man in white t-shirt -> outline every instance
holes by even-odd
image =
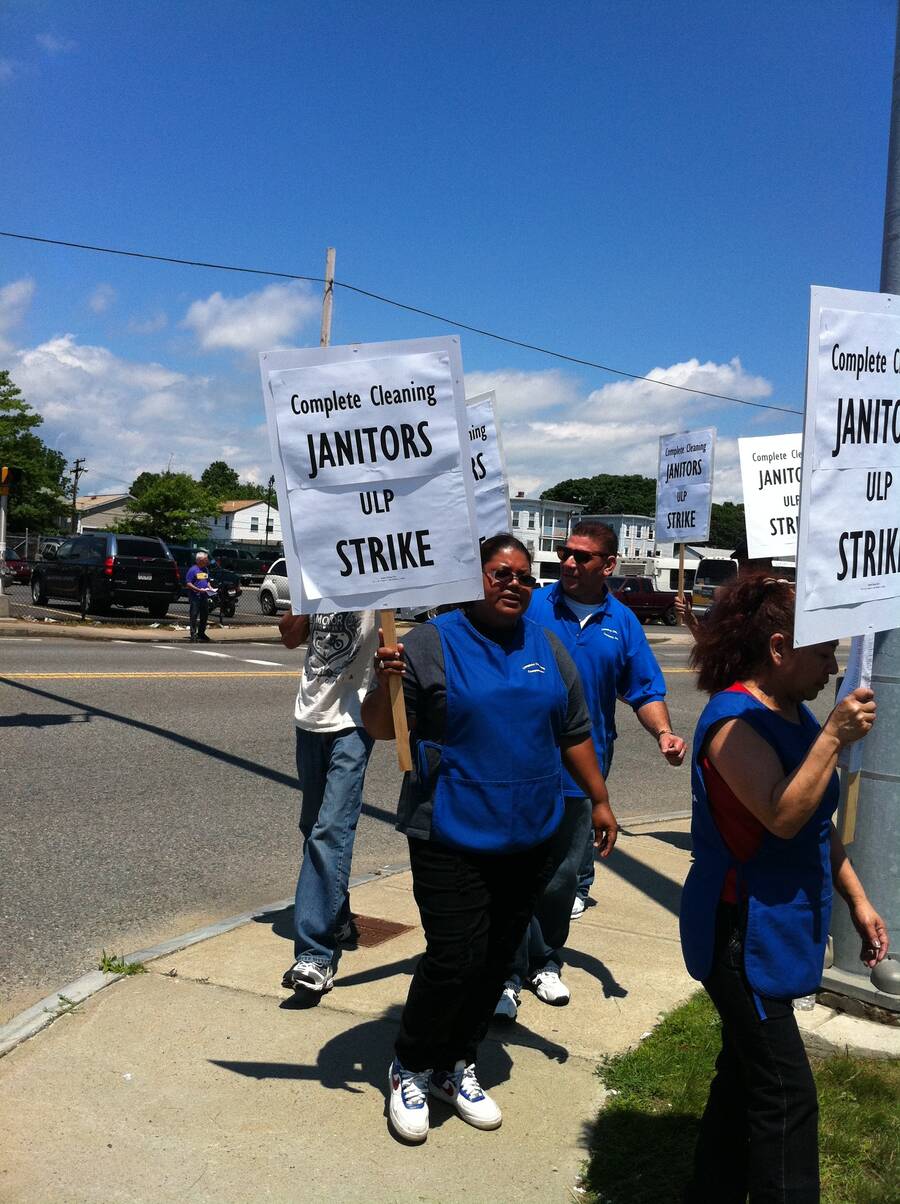
[[[287,614],[279,624],[283,644],[292,650],[309,638],[295,706],[297,768],[303,794],[299,823],[304,843],[294,905],[295,962],[284,975],[282,986],[319,996],[332,988],[337,949],[355,936],[350,910],[348,888],[355,833],[362,803],[362,786],[373,742],[361,724],[360,707],[371,682],[377,634],[374,611],[363,611],[304,616]]]

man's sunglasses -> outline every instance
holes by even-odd
[[[590,552],[578,549],[571,548],[567,546],[562,546],[557,549],[557,554],[561,562],[565,562],[570,557],[575,560],[576,564],[583,565],[593,558],[597,557],[606,559],[610,558],[613,554],[604,552]]]
[[[505,565],[498,568],[489,570],[485,569],[484,573],[495,586],[506,586],[514,579],[521,585],[527,588],[533,588],[538,584],[538,580],[530,573],[513,570]]]

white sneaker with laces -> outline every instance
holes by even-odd
[[[429,1125],[428,1090],[431,1071],[413,1072],[407,1070],[394,1058],[389,1070],[389,1121],[397,1136],[411,1143],[421,1143],[427,1139]]]
[[[586,909],[585,901],[579,896],[576,895],[572,905],[570,919],[575,920],[582,917]]]
[[[541,1001],[554,1006],[562,1006],[568,1004],[570,997],[570,992],[568,988],[562,981],[558,972],[551,969],[545,969],[532,976],[531,984],[537,996]]]
[[[454,1106],[461,1117],[474,1127],[485,1130],[493,1130],[501,1125],[502,1115],[498,1106],[482,1089],[476,1077],[474,1064],[467,1065],[462,1061],[458,1061],[453,1071],[435,1071],[431,1076],[429,1083],[431,1094]]]
[[[332,966],[325,966],[312,961],[300,959],[285,973],[282,982],[282,986],[297,991],[303,990],[313,994],[323,995],[333,988],[334,972]]]
[[[516,1020],[520,999],[517,985],[511,981],[506,981],[503,990],[494,1011],[494,1019],[511,1022]]]

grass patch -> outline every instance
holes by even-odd
[[[699,1124],[720,1043],[719,1018],[705,994],[700,993],[670,1014],[637,1048],[604,1062],[598,1072],[611,1095],[592,1129],[590,1145],[591,1157],[582,1183],[587,1190],[582,1198],[592,1204],[678,1204],[689,1176]],[[900,1063],[895,1061],[835,1058],[812,1061],[820,1102],[820,1156],[823,1204],[900,1204]]]
[[[100,963],[98,967],[100,971],[112,974],[130,976],[147,973],[147,968],[140,962],[125,962],[122,955],[108,954],[104,949],[101,955]]]

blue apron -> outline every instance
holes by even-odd
[[[569,699],[549,640],[540,626],[523,618],[510,643],[502,645],[480,634],[459,609],[432,620],[440,635],[446,676],[446,719],[443,745],[420,739],[415,747],[420,780],[435,782],[432,822],[433,838],[452,847],[489,853],[508,853],[531,848],[550,837],[563,819],[560,745]]]
[[[838,776],[833,774],[819,807],[796,835],[786,840],[766,831],[758,853],[742,864],[731,855],[713,820],[700,763],[705,741],[712,726],[725,719],[741,717],[776,751],[787,776],[802,762],[821,728],[805,705],[800,707],[801,723],[790,723],[744,691],[724,691],[713,696],[702,713],[694,737],[692,765],[692,839],[694,859],[681,896],[680,927],[683,953],[688,972],[699,981],[709,976],[713,961],[716,911],[726,874],[732,867],[736,872],[739,898],[748,904],[744,943],[744,972],[755,994],[782,999],[812,994],[820,984],[831,911],[830,821],[839,801]]]

